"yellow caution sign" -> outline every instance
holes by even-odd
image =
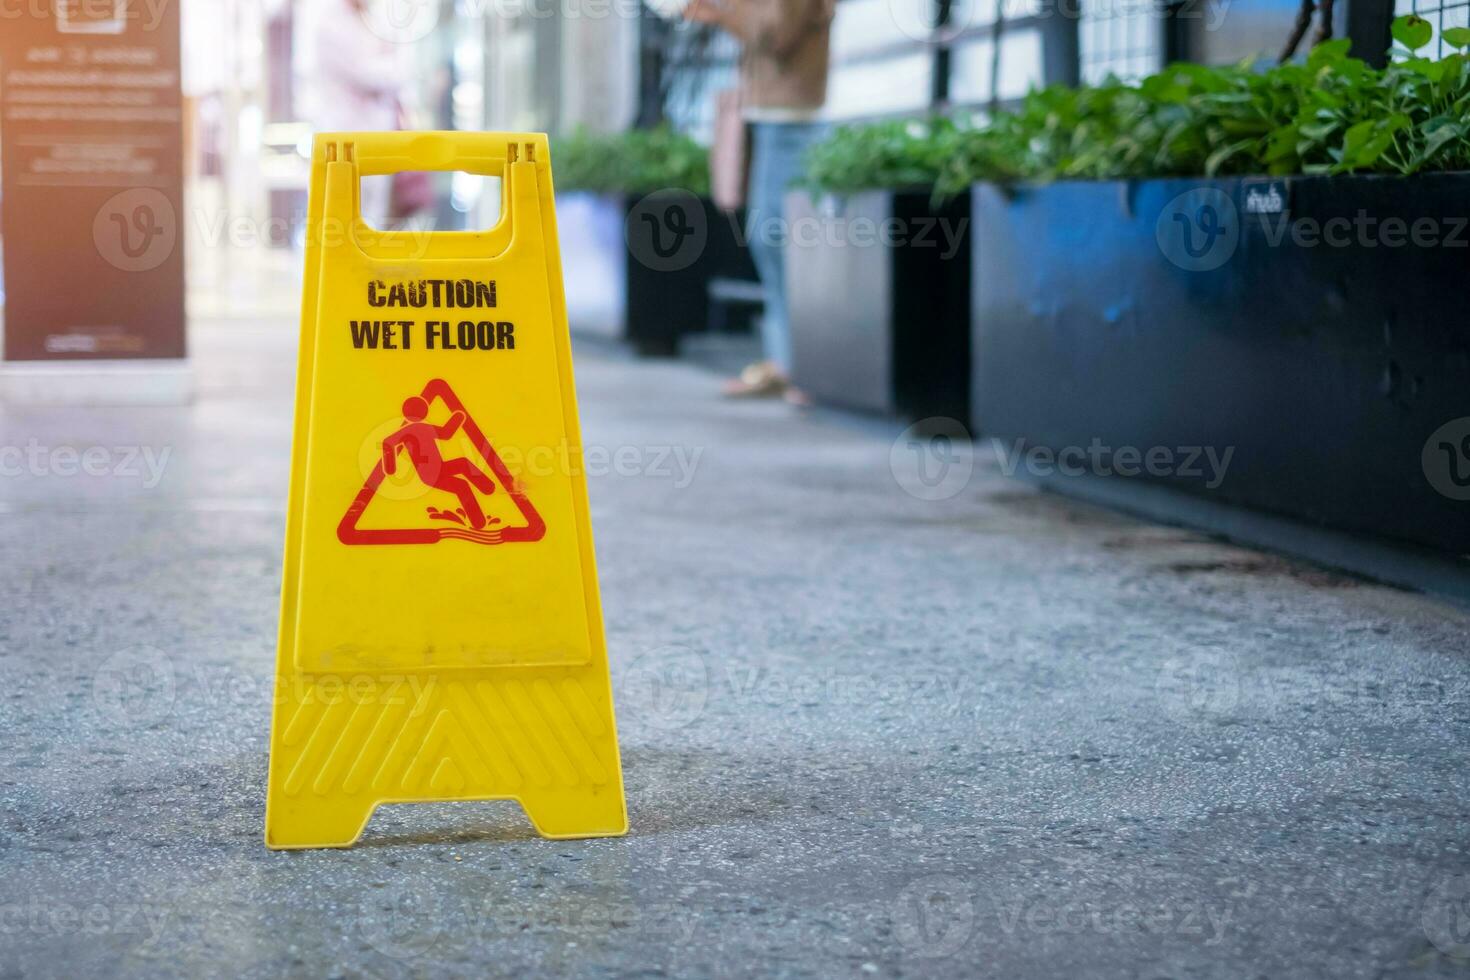
[[[314,147],[265,837],[271,848],[348,846],[359,837],[375,807],[384,802],[517,799],[541,835],[559,838],[623,834],[626,814],[585,485],[546,137],[539,134],[319,134]],[[375,231],[359,217],[359,178],[400,172],[454,170],[501,177],[501,218],[488,232]]]

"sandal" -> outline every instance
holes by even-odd
[[[728,381],[724,385],[722,391],[726,397],[739,398],[774,397],[781,395],[788,388],[788,381],[779,369],[771,362],[760,362],[749,365],[740,373],[739,377]]]

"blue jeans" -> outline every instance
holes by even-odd
[[[789,374],[791,367],[791,339],[786,300],[783,248],[790,235],[783,222],[782,200],[789,184],[801,174],[802,157],[807,147],[825,135],[821,123],[791,123],[757,122],[752,125],[752,151],[747,202],[748,206],[746,231],[754,263],[765,293],[765,306],[761,330],[764,357]]]

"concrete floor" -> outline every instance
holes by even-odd
[[[1437,602],[1042,495],[1005,477],[987,451],[949,499],[927,501],[907,442],[875,425],[716,398],[716,378],[689,367],[583,351],[578,370],[588,445],[639,448],[651,472],[593,477],[591,488],[632,827],[624,840],[540,841],[513,803],[381,809],[354,851],[267,853],[261,840],[294,348],[289,325],[240,322],[195,330],[201,397],[188,410],[18,411],[0,414],[0,447],[31,447],[44,464],[0,480],[0,666],[0,977],[545,975],[742,976],[1467,977],[1470,966],[1470,615]],[[691,482],[651,464],[663,446],[698,455]],[[86,451],[107,476],[72,475],[62,446]]]

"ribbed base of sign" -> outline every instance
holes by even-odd
[[[119,359],[59,362],[21,361],[0,362],[0,399],[8,404],[33,405],[163,406],[184,404],[191,400],[193,389],[193,372],[187,359]]]

